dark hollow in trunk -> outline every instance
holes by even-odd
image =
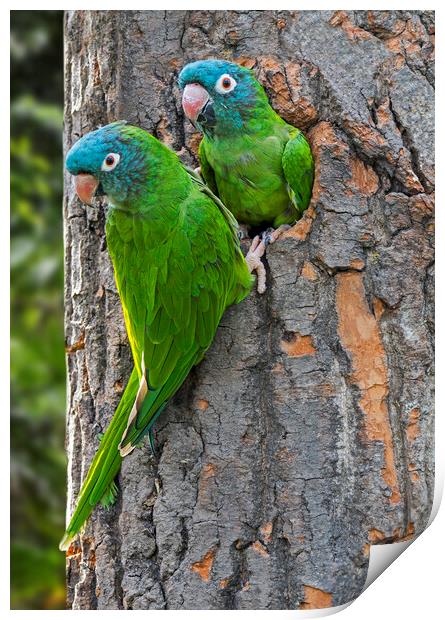
[[[66,147],[97,125],[124,118],[150,131],[194,165],[199,137],[182,115],[176,76],[186,62],[205,57],[230,58],[254,68],[278,113],[308,134],[316,160],[316,182],[311,208],[286,237],[267,250],[268,290],[263,297],[255,293],[225,314],[215,340],[204,361],[195,368],[156,425],[158,459],[153,459],[147,445],[123,460],[118,502],[111,510],[96,509],[80,542],[68,552],[68,605],[77,609],[275,609],[303,609],[343,604],[359,594],[366,578],[370,544],[395,541],[421,532],[428,520],[433,492],[432,348],[433,344],[433,67],[434,13],[426,12],[99,11],[66,13]],[[104,236],[104,209],[81,207],[68,180],[64,208],[66,263],[66,337],[69,381],[67,442],[70,511],[103,432],[111,418],[131,370],[131,356]]]

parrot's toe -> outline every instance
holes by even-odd
[[[251,273],[256,272],[257,274],[257,287],[258,293],[263,294],[266,289],[266,271],[264,265],[261,260],[261,258],[264,254],[266,246],[261,238],[257,235],[253,240],[249,250],[246,256],[246,261]]]
[[[266,229],[262,234],[262,240],[266,247],[272,244],[285,232],[292,227],[289,225],[285,224],[280,226],[276,229],[270,228]]]
[[[274,233],[276,229],[271,228],[267,228],[261,235],[261,237],[262,241],[266,247],[270,244],[273,243],[272,233]]]

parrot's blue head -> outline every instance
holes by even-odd
[[[91,204],[94,196],[100,194],[107,194],[114,202],[122,202],[126,200],[136,191],[140,190],[147,175],[147,142],[149,147],[150,141],[157,141],[144,130],[128,125],[123,121],[118,121],[91,132],[82,137],[69,151],[66,158],[66,169],[75,176],[76,191],[80,199],[87,204]]]
[[[233,63],[222,60],[203,60],[185,65],[179,76],[179,87],[184,89],[182,101],[183,108],[186,115],[194,125],[198,126],[204,133],[211,135],[215,133],[228,134],[239,131],[248,120],[255,116],[264,103],[268,104],[266,94],[251,70]]]

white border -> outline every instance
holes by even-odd
[[[390,619],[392,613],[405,620],[439,618],[443,611],[442,599],[444,563],[445,512],[442,508],[432,524],[397,560],[394,564],[385,570],[385,575],[372,583],[372,577],[387,566],[388,556],[391,563],[398,554],[392,553],[408,546],[402,543],[371,548],[370,567],[367,583],[372,585],[350,605],[331,609],[330,614],[340,610],[344,620],[375,620],[377,612]],[[194,618],[206,618],[241,612],[245,620],[299,615],[304,614],[306,618],[327,615],[328,610],[302,611],[184,611],[139,612],[164,620],[172,615],[192,613]],[[439,382],[436,401],[436,483],[433,516],[437,512],[443,488],[445,443],[443,418],[444,390]],[[6,269],[1,269],[3,302],[0,306],[2,330],[0,344],[2,348],[0,380],[2,395],[9,395],[9,372],[6,364],[9,348],[9,315],[5,297],[9,300],[9,285]],[[271,10],[270,4],[260,0],[233,4],[220,2],[164,2],[163,9],[214,10],[234,9],[241,10]],[[3,465],[1,469],[6,481],[2,487],[3,503],[1,518],[3,537],[9,539],[8,493],[9,465],[8,453],[9,439],[6,406],[1,419],[4,425],[2,448]],[[1,188],[6,193],[9,182],[9,121],[6,107],[7,93],[1,99],[2,106],[0,138],[4,155],[0,169]],[[289,2],[279,2],[275,10],[324,10],[341,9],[347,10],[370,9],[370,3],[359,4],[348,2],[311,4],[307,2]],[[4,551],[0,584],[1,608],[19,618],[30,614],[46,617],[49,611],[9,611],[9,554]],[[18,1],[2,10],[4,17],[0,23],[2,43],[9,40],[9,10],[36,10],[34,3]],[[9,246],[8,227],[6,223],[0,228],[2,237],[0,245],[2,264],[9,264]],[[437,314],[440,318],[445,316],[445,290],[441,288],[443,277],[441,272],[438,276],[436,303]],[[52,2],[43,2],[37,10],[62,9],[86,9],[85,5],[74,2],[68,7]],[[444,343],[442,326],[439,320],[437,334],[439,369],[443,368]],[[124,10],[120,3],[110,0],[94,3],[94,10]],[[439,103],[437,110],[444,110],[442,71],[438,72],[436,96]],[[1,58],[2,85],[9,84],[9,58],[4,53]],[[419,2],[391,2],[391,9],[420,10]],[[442,145],[443,131],[441,113],[436,117],[437,143]],[[431,4],[423,9],[436,10],[436,20],[441,28],[443,9],[438,5]],[[439,208],[437,239],[445,238],[442,213]],[[79,613],[103,614],[99,611],[84,611],[53,612],[61,615],[67,613],[75,619]],[[443,268],[444,244],[440,243],[437,249],[438,264]],[[388,2],[374,1],[371,9],[388,9]],[[146,2],[133,2],[130,8],[146,10],[148,6]],[[436,150],[438,169],[442,170],[443,159],[441,150]],[[439,180],[437,205],[443,205],[441,184]],[[439,43],[437,68],[442,68],[442,51]],[[118,611],[107,611],[107,618],[111,620]]]

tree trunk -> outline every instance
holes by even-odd
[[[204,57],[223,57],[254,68],[278,114],[307,133],[317,163],[313,202],[301,221],[267,252],[268,292],[262,297],[256,293],[226,313],[206,359],[193,371],[156,424],[157,460],[146,445],[125,458],[119,479],[120,495],[112,510],[96,509],[80,542],[68,552],[68,605],[77,609],[297,609],[340,605],[358,596],[366,579],[370,544],[392,542],[420,533],[428,521],[433,495],[432,335],[433,285],[432,241],[434,104],[433,73],[434,13],[426,12],[146,11],[77,12],[66,14],[66,147],[97,125],[124,118],[145,128],[180,154],[186,163],[195,163],[199,136],[183,117],[176,77],[184,63]],[[68,395],[69,512],[73,507],[82,481],[121,395],[131,369],[131,357],[105,240],[103,209],[81,207],[68,180],[64,212],[66,259],[66,333],[69,382]]]

